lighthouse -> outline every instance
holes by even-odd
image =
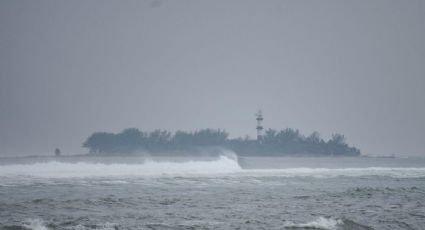
[[[263,129],[262,123],[263,119],[262,112],[263,111],[259,110],[256,115],[257,125],[256,129],[257,131],[257,140],[260,144],[261,143],[263,139],[263,135],[262,132],[264,128]]]

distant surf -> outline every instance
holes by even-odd
[[[386,176],[396,178],[418,178],[425,177],[425,168],[397,168],[375,167],[369,167],[365,168],[301,168],[274,169],[248,170],[247,172],[255,173],[260,173],[264,175],[278,176],[287,177],[304,177],[325,178],[329,178],[342,176],[351,177],[374,176]]]
[[[371,176],[385,176],[397,178],[412,178],[425,177],[425,168],[377,167],[353,168],[313,168],[305,167],[274,169],[243,169],[238,163],[237,159],[227,156],[221,156],[215,160],[210,160],[198,161],[190,160],[182,162],[145,160],[143,163],[112,163],[74,162],[62,162],[56,161],[42,162],[27,164],[9,164],[0,166],[0,178],[85,178],[106,177],[110,178],[119,177],[147,177],[152,176],[156,177],[167,176],[217,176],[221,175],[232,176],[268,176],[291,177],[304,177],[327,178],[342,176],[352,177]]]
[[[201,175],[231,173],[240,172],[241,168],[236,161],[226,156],[220,156],[217,160],[209,161],[166,162],[159,162],[151,160],[147,160],[143,163],[136,164],[114,163],[109,164],[101,163],[93,163],[81,162],[73,163],[53,161],[40,163],[26,164],[20,164],[4,165],[0,166],[0,177],[30,177],[53,178],[73,178],[96,177],[118,177],[141,176],[162,176],[173,175],[177,176],[182,175]]]

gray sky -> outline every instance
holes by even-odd
[[[425,1],[418,0],[288,1],[237,0],[205,1],[186,0],[180,1],[24,1],[0,0],[0,155],[30,154],[52,154],[54,148],[59,147],[66,153],[82,153],[81,143],[94,131],[108,131],[117,132],[129,127],[151,130],[158,128],[174,131],[178,129],[224,128],[233,136],[255,136],[255,111],[263,108],[265,128],[297,128],[306,135],[316,130],[326,139],[334,132],[344,133],[349,143],[358,147],[366,154],[387,154],[425,155]]]

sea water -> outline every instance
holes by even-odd
[[[7,229],[425,229],[425,158],[415,158],[323,157],[319,158],[301,157],[236,157],[228,154],[224,156],[197,158],[186,157],[160,158],[130,156],[126,157],[28,157],[0,159],[0,228]]]

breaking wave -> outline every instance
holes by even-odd
[[[226,156],[221,156],[218,160],[204,161],[170,162],[161,162],[149,160],[139,164],[111,163],[113,164],[79,162],[75,163],[61,162],[54,161],[41,163],[27,164],[17,164],[0,166],[0,177],[30,177],[53,178],[70,178],[93,177],[109,177],[132,176],[142,176],[185,175],[201,175],[210,174],[231,173],[240,172],[241,168],[236,161]]]
[[[50,224],[46,224],[42,219],[36,218],[29,218],[31,219],[27,219],[18,225],[14,225],[4,226],[5,229],[20,230],[42,230],[57,229],[54,227],[48,225]],[[101,224],[92,224],[88,226],[86,226],[80,223],[76,223],[76,225],[70,226],[68,225],[73,222],[67,222],[65,228],[66,229],[73,229],[80,230],[91,229],[108,230],[112,230],[119,229],[118,225],[108,222]]]
[[[316,219],[312,221],[304,223],[295,223],[291,221],[286,221],[282,227],[285,229],[310,229],[331,230],[347,229],[360,230],[374,230],[371,227],[357,223],[351,220],[345,219],[340,219],[328,218],[320,216]]]
[[[375,176],[383,176],[397,178],[420,178],[425,177],[425,168],[399,168],[377,167],[369,167],[365,168],[301,168],[293,168],[281,169],[263,170],[265,169],[257,170],[248,170],[251,172],[261,173],[265,175],[276,175],[284,177],[303,177],[326,178],[330,178],[343,176],[350,177]]]
[[[27,219],[23,224],[23,229],[38,230],[48,230],[48,229],[45,224],[43,220],[39,219]]]
[[[344,224],[342,220],[340,219],[327,218],[323,217],[319,217],[315,220],[310,222],[304,223],[295,223],[291,221],[286,221],[284,225],[283,224],[283,228],[288,229],[327,229],[332,230],[336,229]]]
[[[206,176],[210,175],[243,176],[267,176],[290,177],[301,177],[330,178],[342,176],[351,177],[374,176],[384,176],[396,178],[418,178],[425,177],[425,168],[402,168],[380,167],[356,168],[295,168],[273,169],[244,169],[238,164],[238,160],[229,156],[221,156],[214,160],[175,162],[169,162],[148,160],[141,163],[112,163],[74,162],[75,163],[53,161],[28,164],[18,164],[0,165],[0,178],[81,178],[104,177],[110,178],[115,177],[173,176]]]

